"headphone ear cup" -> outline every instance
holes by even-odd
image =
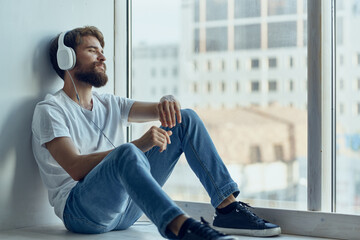
[[[71,52],[72,56],[72,65],[70,69],[69,70],[75,67],[76,61],[76,54],[73,48],[69,48]]]
[[[64,44],[64,39],[66,32],[62,32],[64,33],[61,33],[58,39],[58,44],[57,59],[58,65],[61,70],[68,70],[72,69],[75,65],[76,61],[76,56],[75,52],[72,48],[68,47]]]
[[[73,68],[74,64],[74,57],[75,53],[74,53],[73,49],[69,48],[61,48],[63,49],[59,49],[57,53],[57,57],[59,68],[63,70],[69,70]]]

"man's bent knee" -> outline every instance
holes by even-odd
[[[139,162],[143,163],[146,167],[150,169],[150,165],[146,157],[142,151],[133,144],[131,143],[127,143],[121,145],[113,150],[115,155],[115,157],[117,164],[120,164],[120,169],[124,167],[129,164],[133,164]]]

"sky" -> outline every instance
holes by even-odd
[[[172,43],[178,43],[180,38],[180,26],[181,0],[134,0],[132,3],[132,11],[133,15],[132,22],[132,30],[133,34],[132,38],[133,46],[137,46],[141,43],[145,43],[148,45],[152,45]]]

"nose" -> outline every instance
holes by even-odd
[[[106,61],[106,58],[104,54],[100,52],[99,52],[98,56],[98,60],[102,62]]]

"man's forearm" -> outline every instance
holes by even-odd
[[[81,180],[108,155],[112,150],[108,150],[108,151],[96,153],[85,155],[78,155],[77,159],[74,161],[73,170],[72,178],[77,181]]]
[[[157,107],[159,103],[155,102],[150,102],[152,103],[146,102],[135,102],[132,107],[129,114],[128,121],[131,122],[143,122],[154,121],[159,120],[159,114],[158,107]]]

